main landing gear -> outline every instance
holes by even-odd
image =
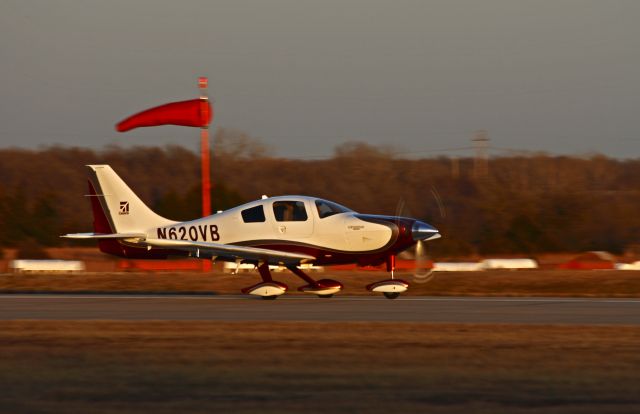
[[[283,283],[273,280],[270,272],[268,263],[263,263],[258,266],[258,270],[263,281],[255,285],[242,289],[242,293],[259,296],[266,300],[272,300],[283,294],[288,290],[288,286]],[[330,298],[344,287],[340,282],[330,279],[323,279],[316,281],[308,276],[301,270],[295,266],[287,266],[288,269],[297,276],[304,280],[307,284],[297,289],[302,292],[314,294],[321,298]]]
[[[289,266],[286,268],[309,284],[297,288],[300,292],[315,294],[321,298],[330,298],[336,293],[343,289],[343,285],[339,282],[331,279],[323,279],[316,281],[305,274],[302,270],[295,266]]]
[[[284,293],[288,290],[288,286],[283,283],[275,281],[272,279],[268,263],[263,263],[258,266],[258,270],[263,280],[263,282],[247,287],[241,290],[244,293],[259,296],[266,300],[273,300]]]
[[[387,263],[387,271],[391,272],[391,277],[392,278],[370,284],[366,286],[366,289],[372,292],[381,292],[388,299],[396,299],[403,292],[407,291],[409,284],[403,280],[394,278],[395,262],[395,256],[389,256]]]

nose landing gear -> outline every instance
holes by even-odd
[[[395,262],[395,256],[390,256],[387,260],[387,271],[391,272],[391,277],[392,278],[370,284],[366,286],[366,289],[372,292],[381,292],[388,299],[396,299],[403,292],[407,291],[409,284],[403,280],[394,278]]]
[[[409,284],[403,280],[397,279],[389,279],[377,282],[371,284],[366,287],[368,291],[374,292],[378,292],[383,293],[386,298],[391,299],[395,299],[403,292],[407,291]]]

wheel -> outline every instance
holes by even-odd
[[[316,295],[320,298],[329,298],[333,297],[333,294],[323,294],[325,295],[318,294],[320,295]]]
[[[273,296],[262,296],[262,299],[265,300],[274,300],[279,296],[275,295],[271,295]]]
[[[384,296],[389,299],[395,299],[399,297],[400,293],[398,292],[383,292]]]

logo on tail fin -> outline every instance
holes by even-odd
[[[127,201],[121,201],[119,204],[119,215],[128,215],[129,213],[129,202]]]

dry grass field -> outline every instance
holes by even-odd
[[[291,412],[386,413],[391,412],[474,413],[610,413],[640,412],[640,327],[616,327],[355,323],[304,323],[128,322],[91,321],[81,322],[10,321],[0,323],[0,412],[5,413],[210,413],[272,413]]]
[[[411,283],[409,295],[519,296],[640,297],[640,271],[579,271],[533,270],[526,271],[447,272],[437,273],[429,283],[415,283],[412,275],[397,275]],[[234,275],[219,273],[90,273],[69,275],[65,274],[0,274],[0,292],[138,292],[238,294],[241,288],[256,283],[261,279],[256,272]],[[345,290],[340,294],[357,295],[371,295],[363,287],[368,284],[389,277],[385,272],[331,272],[312,274],[314,278],[336,278],[345,284]],[[295,289],[304,283],[288,272],[274,273],[274,278],[290,286],[289,294],[299,294]]]

